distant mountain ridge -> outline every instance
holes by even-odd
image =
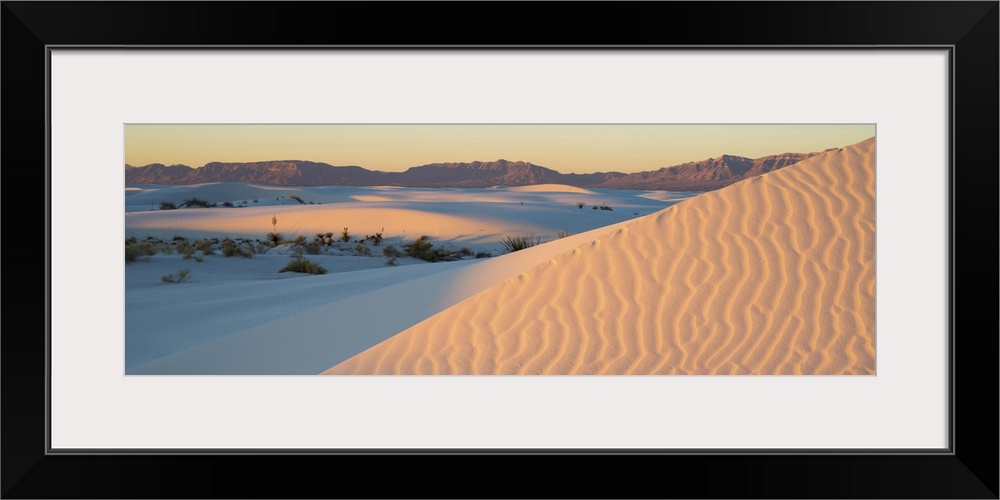
[[[555,183],[587,188],[604,188],[650,190],[680,190],[707,191],[721,188],[742,180],[796,163],[819,153],[785,153],[754,159],[729,155],[662,168],[658,170],[627,174],[615,171],[586,174],[566,174],[529,162],[509,160],[439,163],[411,167],[403,172],[385,172],[368,170],[359,166],[334,166],[326,163],[296,160],[224,163],[211,162],[198,169],[183,165],[168,166],[157,163],[138,167],[125,164],[125,183],[185,185],[218,182],[233,182],[288,186],[319,186],[323,185],[482,188],[500,185],[517,186]]]
[[[794,164],[820,153],[785,153],[754,159],[729,155],[663,168],[655,171],[638,172],[606,181],[602,187],[625,189],[673,190],[694,190],[703,191],[719,189],[744,179],[756,176]],[[671,186],[668,189],[661,186]]]

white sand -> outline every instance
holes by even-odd
[[[511,191],[518,192],[557,192],[570,193],[595,194],[595,192],[587,189],[578,187],[561,184],[536,184],[538,185],[533,185],[513,187],[507,188]]]
[[[191,186],[164,186],[159,189],[143,186],[141,193],[126,195],[125,234],[142,239],[148,236],[169,239],[178,234],[191,238],[220,237],[261,239],[272,230],[272,215],[278,218],[276,230],[290,239],[300,234],[310,239],[318,233],[334,232],[339,235],[345,225],[353,235],[370,235],[383,229],[386,236],[414,239],[424,234],[437,241],[446,241],[479,249],[495,248],[502,237],[515,233],[525,233],[553,240],[559,230],[577,233],[652,213],[680,200],[689,194],[652,199],[644,191],[561,192],[557,190],[521,191],[516,188],[486,189],[413,189],[405,188],[327,187],[292,188],[223,183]],[[229,201],[237,205],[247,202],[246,208],[193,208],[174,210],[155,210],[163,200],[179,204],[192,196],[219,203]],[[592,206],[606,204],[613,207],[614,211],[592,210]],[[290,199],[292,195],[301,197],[306,204]],[[587,204],[581,210],[577,203]]]
[[[512,273],[510,278],[323,372],[331,374],[873,374],[875,369],[875,138],[850,147],[830,151],[787,168],[708,193],[590,238],[577,247]]]
[[[150,210],[146,199],[125,215],[126,236],[170,238],[242,237],[262,239],[271,228],[272,213],[278,214],[278,230],[290,238],[301,233],[310,240],[319,232],[338,232],[346,224],[354,235],[370,234],[385,226],[386,239],[379,248],[369,245],[376,256],[306,255],[332,272],[318,276],[276,272],[290,259],[281,248],[248,259],[208,256],[200,263],[173,255],[157,255],[125,267],[125,365],[127,374],[316,374],[519,272],[573,248],[641,214],[653,213],[678,200],[651,200],[641,191],[608,191],[595,193],[588,203],[607,203],[615,208],[614,212],[576,206],[580,193],[512,192],[506,189],[310,188],[275,188],[269,200],[260,197],[256,208],[251,197],[270,187],[208,184],[176,187],[141,186],[141,192],[126,196],[171,197],[175,203],[194,196],[216,202],[249,200],[248,208]],[[430,264],[412,258],[399,258],[400,267],[386,267],[380,249],[393,244],[396,248],[422,234],[431,235],[433,243],[457,249],[461,245],[499,255],[499,239],[509,232],[536,234],[549,242],[536,247],[494,258]],[[192,280],[179,284],[162,283],[158,277],[182,268],[192,269]],[[293,194],[309,200],[326,199],[323,205],[304,205],[286,197]],[[357,201],[361,197],[379,195],[387,199],[379,201]],[[568,230],[575,235],[557,240],[559,230]]]

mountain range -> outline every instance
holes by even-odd
[[[819,153],[785,153],[754,159],[729,155],[636,173],[604,172],[585,174],[565,174],[530,162],[501,160],[488,162],[436,163],[412,167],[403,172],[386,172],[369,170],[358,166],[335,166],[325,163],[295,160],[233,163],[212,162],[198,168],[182,165],[153,164],[142,166],[125,165],[125,182],[132,184],[154,184],[185,185],[218,182],[233,182],[289,186],[320,186],[324,185],[369,186],[484,188],[501,185],[514,186],[555,183],[587,188],[613,188],[617,189],[706,191],[718,189],[742,180],[794,164]]]

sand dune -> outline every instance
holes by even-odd
[[[679,199],[650,199],[641,192],[612,190],[600,193],[522,192],[482,189],[408,189],[344,187],[279,188],[222,183],[191,186],[130,186],[126,200],[125,235],[142,239],[148,236],[170,239],[177,235],[193,238],[220,237],[260,239],[273,230],[272,215],[278,218],[277,231],[290,239],[300,234],[311,239],[318,233],[333,232],[338,234],[347,225],[351,234],[365,236],[384,230],[385,236],[413,239],[422,235],[460,245],[482,245],[481,250],[494,250],[503,236],[515,233],[526,233],[552,239],[562,230],[578,233],[657,211]],[[173,210],[150,209],[164,200],[178,204],[195,196],[216,203],[230,201],[248,206],[239,208],[193,208]],[[578,209],[578,202],[596,205],[605,202],[617,208],[614,212]],[[300,197],[306,204],[291,199],[292,195]]]
[[[512,187],[506,188],[507,190],[517,192],[550,192],[571,193],[592,194],[596,194],[595,192],[584,188],[561,184],[538,184],[536,185],[532,185]]]
[[[383,229],[387,235],[397,236],[408,234],[413,238],[426,234],[435,239],[474,241],[488,237],[496,239],[500,235],[519,230],[545,232],[545,228],[529,224],[516,225],[506,218],[477,213],[473,216],[445,214],[428,210],[400,208],[387,206],[381,207],[359,206],[343,203],[327,205],[306,205],[279,207],[250,207],[243,209],[189,209],[182,211],[163,211],[135,212],[126,214],[126,234],[141,237],[148,235],[169,238],[178,233],[190,237],[208,237],[215,236],[261,238],[272,229],[271,220],[275,213],[278,221],[277,230],[289,237],[300,235],[312,236],[317,233],[338,232],[345,226],[349,226],[351,233],[357,235],[373,234]]]
[[[303,188],[287,186],[274,186],[226,182],[173,186],[171,185],[149,185],[127,186],[126,191],[140,189],[138,193],[130,194],[126,205],[158,204],[162,201],[169,201],[179,204],[192,197],[196,197],[220,203],[224,201],[238,202],[242,200],[250,201],[257,198],[260,203],[251,203],[251,207],[260,204],[298,204],[287,197],[297,195],[307,202],[324,203],[333,203],[350,201],[348,194],[354,190],[337,186],[310,188]],[[275,199],[279,197],[286,199],[283,201]]]
[[[325,371],[329,374],[873,374],[875,370],[875,138],[846,148],[830,151],[778,171],[699,196],[622,226],[488,289]]]

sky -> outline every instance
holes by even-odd
[[[496,125],[490,124],[414,125],[212,124],[125,124],[125,163],[135,166],[157,163],[198,167],[210,162],[243,162],[285,160],[307,160],[339,166],[356,165],[372,170],[403,171],[410,167],[432,163],[508,160],[529,162],[565,173],[626,172],[645,171],[728,154],[753,158],[788,152],[813,152],[850,145],[875,136],[875,124],[811,125],[679,125],[609,124]]]

